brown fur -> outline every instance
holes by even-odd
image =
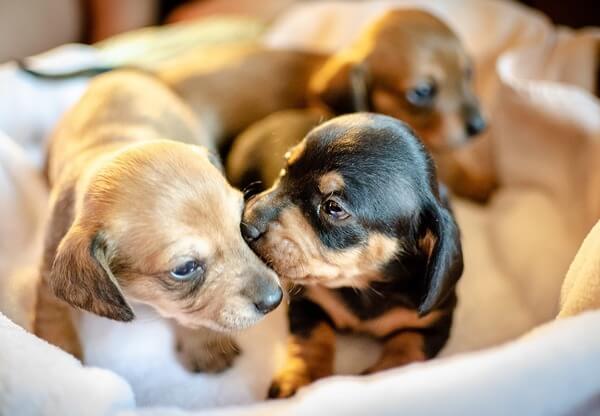
[[[321,323],[312,331],[308,337],[291,336],[288,342],[286,362],[274,378],[269,393],[269,397],[285,398],[293,396],[300,388],[310,384],[315,381],[333,374],[333,370],[335,351],[335,333],[331,327],[325,323]],[[375,363],[363,372],[363,374],[370,374],[412,363],[426,360],[423,335],[418,332],[401,332],[392,336],[383,343],[383,349],[380,357]]]
[[[335,355],[335,333],[329,325],[322,323],[313,329],[308,337],[293,336],[288,340],[287,357],[284,367],[275,376],[269,396],[282,398],[292,396],[299,388],[309,384],[314,381],[332,375]]]
[[[425,361],[427,357],[424,352],[424,338],[423,334],[415,332],[402,332],[393,336],[384,342],[382,353],[378,361],[363,373],[370,374],[388,369],[397,367],[415,362]]]
[[[345,50],[331,57],[311,80],[311,90],[317,99],[331,105],[338,101],[348,101],[351,90],[349,72],[356,65],[362,65],[368,76],[367,82],[373,95],[371,110],[398,118],[409,123],[431,149],[438,150],[463,144],[467,138],[465,134],[463,109],[465,105],[477,106],[471,83],[465,74],[469,71],[470,61],[459,40],[443,22],[429,13],[418,10],[398,10],[387,13],[367,27],[355,43]],[[439,89],[437,102],[433,111],[417,110],[402,100],[405,92],[420,80],[433,79]]]
[[[276,277],[247,246],[239,232],[243,203],[241,194],[228,184],[205,147],[203,132],[190,111],[171,91],[151,77],[137,73],[126,71],[107,74],[95,79],[82,99],[63,119],[51,142],[48,163],[49,182],[52,188],[51,216],[47,229],[44,258],[41,268],[42,281],[37,309],[36,333],[80,357],[81,353],[69,315],[69,305],[115,320],[130,321],[135,317],[131,302],[149,304],[163,316],[189,328],[209,328],[220,332],[245,328],[262,318],[253,304],[263,298],[265,289],[279,290]],[[234,347],[228,350],[228,358],[210,363],[202,356],[209,347],[231,342],[227,336],[213,333],[203,349],[183,348],[195,367],[215,371],[229,364],[236,353]],[[170,275],[170,271],[191,259],[199,260],[205,269],[201,279],[179,282]],[[192,335],[180,342],[200,343]],[[207,329],[202,329],[197,336],[206,338]]]

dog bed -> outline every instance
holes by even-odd
[[[541,415],[575,413],[586,414],[600,405],[600,311],[568,317],[599,306],[600,225],[591,230],[600,217],[600,102],[593,94],[594,62],[600,38],[599,30],[572,31],[554,27],[543,16],[511,3],[473,0],[403,1],[338,3],[320,2],[298,6],[276,20],[264,34],[255,22],[236,21],[206,37],[206,47],[214,42],[252,43],[260,40],[274,47],[290,47],[332,51],[345,45],[369,19],[389,8],[419,6],[440,15],[456,30],[475,59],[478,89],[492,126],[483,138],[461,152],[461,158],[475,169],[492,169],[499,179],[500,187],[485,207],[457,199],[452,202],[463,234],[465,272],[458,288],[459,304],[451,339],[438,360],[359,378],[349,376],[327,379],[305,389],[293,400],[246,406],[263,398],[272,373],[281,361],[286,326],[282,307],[253,329],[239,335],[244,353],[232,369],[218,376],[188,374],[176,364],[169,327],[148,309],[136,308],[139,319],[127,325],[84,314],[79,324],[87,360],[84,367],[62,352],[15,326],[30,328],[36,262],[47,195],[41,176],[41,159],[45,138],[62,112],[77,99],[85,87],[85,79],[51,83],[31,78],[9,63],[0,67],[0,211],[0,309],[6,316],[0,318],[0,414],[121,414],[125,415],[242,414],[514,414]],[[133,62],[153,49],[148,36],[168,42],[169,29],[156,29],[115,40],[95,48],[71,44],[32,60],[42,68],[64,70],[94,64]],[[378,350],[366,340],[344,340],[337,368],[341,374],[356,373]],[[164,64],[170,58],[157,52],[157,59],[141,62],[149,66]],[[213,21],[195,24],[204,32]],[[563,282],[563,309],[558,303]],[[177,36],[188,37],[180,26]],[[567,319],[552,321],[559,314]]]

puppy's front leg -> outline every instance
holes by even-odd
[[[179,360],[185,368],[192,372],[220,373],[230,367],[237,356],[241,352],[235,341],[228,335],[205,328],[197,329],[191,329],[175,324],[176,348]]]
[[[286,362],[274,379],[268,393],[269,398],[281,398],[293,396],[298,389],[318,379],[332,375],[335,351],[335,331],[327,321],[327,316],[320,306],[305,298],[292,298],[289,309],[290,329],[291,335],[288,341]]]
[[[424,351],[424,335],[418,332],[406,331],[408,332],[401,332],[388,338],[383,345],[383,350],[381,355],[377,362],[367,369],[363,374],[370,374],[384,370],[401,366],[414,362],[423,361],[427,358]]]

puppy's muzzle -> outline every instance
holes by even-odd
[[[241,226],[241,230],[243,238],[249,243],[255,242],[255,241],[259,239],[264,232],[264,230],[262,231],[258,229],[255,225],[246,223],[242,223]]]
[[[478,135],[485,130],[487,124],[485,119],[477,107],[474,106],[467,109],[465,117],[465,131],[468,138],[474,137]]]
[[[245,208],[241,225],[241,233],[246,242],[250,244],[254,243],[258,240],[265,234],[270,223],[274,221],[278,218],[281,208],[286,204],[279,195],[276,189],[272,189],[255,196],[248,202]]]
[[[283,295],[281,288],[275,281],[267,276],[262,276],[255,279],[258,283],[249,288],[244,291],[245,296],[252,300],[257,311],[262,314],[267,314],[276,308],[281,302]]]

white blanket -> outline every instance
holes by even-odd
[[[478,86],[493,124],[487,138],[502,187],[485,208],[458,200],[453,203],[463,234],[466,269],[459,286],[459,304],[452,336],[443,356],[492,346],[510,340],[553,318],[558,312],[560,285],[579,245],[600,214],[600,103],[590,92],[593,74],[591,63],[599,32],[570,32],[552,27],[544,17],[509,3],[472,0],[418,2],[445,18],[457,30],[476,59]],[[327,379],[288,404],[268,404],[269,408],[236,409],[230,412],[297,414],[331,413],[341,405],[357,414],[420,414],[540,414],[565,414],[600,392],[598,330],[600,315],[596,313],[551,324],[545,330],[499,349],[420,364],[362,379]],[[244,353],[233,369],[220,376],[189,375],[176,364],[168,325],[148,311],[135,309],[142,318],[130,324],[120,324],[85,314],[80,323],[87,363],[112,370],[127,380],[139,406],[175,406],[192,409],[253,402],[263,397],[272,371],[281,357],[285,323],[282,309],[240,338]],[[37,227],[43,215],[46,195],[38,175],[44,139],[57,117],[82,93],[83,80],[50,85],[17,73],[13,66],[0,68],[0,130],[12,139],[0,135],[0,194],[3,200],[0,222],[0,309],[24,326],[29,324],[27,311],[17,310],[23,298],[32,303],[31,273],[8,273],[33,263],[38,251]],[[52,375],[52,383],[41,383],[44,363],[62,354],[30,336],[14,336],[14,326],[0,326],[0,358],[13,357],[0,363],[0,414],[14,414],[15,397],[40,397],[40,406],[21,413],[38,414],[45,400],[58,403],[49,414],[68,414],[65,394],[76,402],[68,383],[66,367],[77,364],[65,361],[65,370]],[[344,4],[322,3],[300,6],[278,21],[264,40],[273,45],[332,50],[343,46],[369,18],[394,5],[405,6],[416,2],[395,1]],[[80,60],[103,61],[105,52],[75,46],[48,54],[43,60],[60,68]],[[338,367],[343,373],[356,371],[362,358],[372,358],[372,345],[360,342],[342,356]],[[35,360],[27,360],[11,350],[22,348],[21,342],[35,344]],[[106,409],[127,409],[132,403],[106,396]],[[113,382],[121,390],[122,382],[117,378],[98,386],[82,382],[79,387],[98,392]],[[577,388],[558,389],[561,382],[577,381]],[[491,408],[486,400],[502,396],[502,403]],[[40,368],[39,373],[24,370],[30,365]],[[166,414],[147,409],[143,414]]]
[[[109,371],[83,367],[73,358],[21,329],[0,314],[0,415],[78,415],[160,416],[207,415],[219,416],[290,415],[399,415],[508,415],[547,416],[571,414],[591,414],[600,404],[600,310],[550,323],[517,341],[490,350],[408,366],[369,377],[336,377],[317,383],[303,391],[294,399],[253,406],[237,407],[201,412],[187,412],[173,408],[160,407],[134,410],[133,393],[125,381]],[[196,394],[202,397],[207,395],[199,385],[195,391],[186,386],[182,386],[189,396]],[[159,374],[148,374],[161,380],[167,395],[171,386]],[[210,394],[219,394],[209,388]]]

